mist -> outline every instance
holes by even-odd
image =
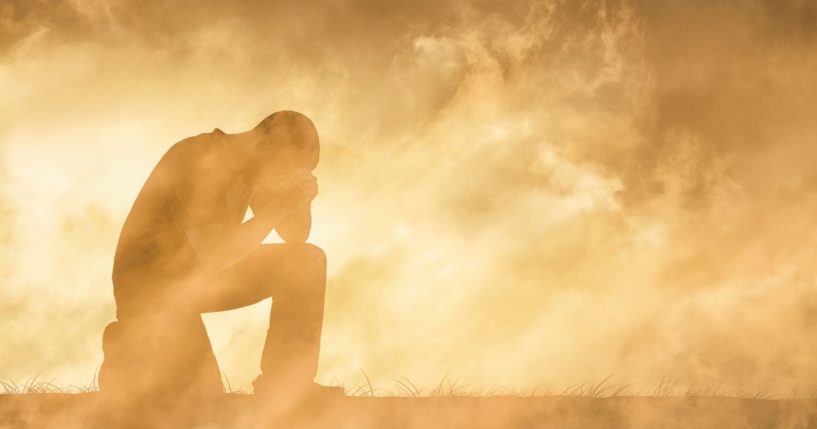
[[[377,386],[392,387],[392,378],[405,377],[420,385],[435,385],[444,375],[473,390],[554,388],[605,379],[646,391],[663,382],[735,392],[814,390],[817,376],[812,359],[817,353],[817,233],[811,224],[817,215],[816,130],[817,4],[803,0],[743,0],[732,3],[619,1],[560,2],[418,1],[407,5],[340,0],[313,7],[295,2],[193,2],[4,0],[0,10],[0,379],[26,380],[36,375],[60,385],[87,385],[102,361],[101,331],[115,316],[110,274],[117,237],[131,204],[153,165],[174,142],[218,127],[228,133],[243,132],[274,111],[291,108],[312,118],[321,136],[320,193],[314,203],[311,241],[327,251],[329,274],[319,382],[361,383],[363,370]],[[245,309],[204,316],[221,369],[234,387],[246,388],[257,373],[270,302]]]

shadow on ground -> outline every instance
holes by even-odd
[[[341,397],[322,403],[306,404],[295,411],[273,415],[274,404],[261,400],[250,395],[226,394],[211,401],[146,408],[126,403],[117,403],[99,393],[68,394],[62,393],[0,395],[0,428],[34,427],[87,428],[134,427],[269,428],[276,427],[299,428],[424,428],[595,428],[817,428],[817,400],[780,400],[721,397],[690,397],[676,398],[622,397],[604,398],[555,396],[543,397],[443,397],[421,398],[387,397]]]

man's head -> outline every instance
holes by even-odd
[[[283,183],[298,183],[297,187],[301,187],[314,178],[309,172],[315,168],[319,159],[319,141],[317,131],[311,120],[304,115],[293,111],[279,111],[263,119],[251,132],[255,147],[256,162],[251,181],[252,185],[255,189],[253,197],[250,203],[253,211],[266,205]]]
[[[272,114],[261,121],[253,131],[258,136],[257,149],[261,170],[276,169],[281,174],[296,169],[314,170],[319,160],[319,139],[317,131],[311,120],[306,116],[297,112],[284,110]]]

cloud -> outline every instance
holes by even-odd
[[[738,5],[697,2],[415,2],[404,4],[344,0],[313,6],[296,3],[119,1],[5,2],[0,10],[0,82],[9,90],[0,96],[0,196],[0,213],[4,213],[2,302],[14,302],[15,312],[0,315],[0,324],[16,349],[0,349],[2,362],[21,349],[38,347],[25,365],[16,359],[0,377],[26,378],[33,367],[83,385],[100,361],[97,339],[113,311],[108,278],[119,226],[152,165],[174,141],[218,127],[228,132],[244,131],[271,112],[285,107],[309,114],[318,126],[323,147],[313,240],[329,254],[330,276],[321,378],[353,379],[362,367],[378,381],[404,375],[422,384],[434,384],[448,370],[473,387],[552,385],[558,387],[609,376],[650,389],[663,379],[733,389],[785,389],[815,378],[804,357],[814,355],[814,250],[817,237],[809,226],[817,207],[817,180],[812,167],[815,69],[815,7],[807,1],[741,1]],[[263,306],[207,320],[225,371],[239,386],[255,375],[258,349],[267,310]],[[66,365],[44,355],[62,349],[73,356]],[[42,323],[86,312],[77,324]]]

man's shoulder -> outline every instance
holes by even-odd
[[[185,138],[173,144],[165,153],[159,164],[168,164],[194,166],[207,159],[215,158],[218,147],[218,136],[213,133],[202,133],[197,135]]]
[[[175,143],[168,149],[167,153],[187,153],[194,154],[205,153],[215,145],[218,141],[220,136],[219,136],[211,132],[209,133],[203,133],[185,138]]]

